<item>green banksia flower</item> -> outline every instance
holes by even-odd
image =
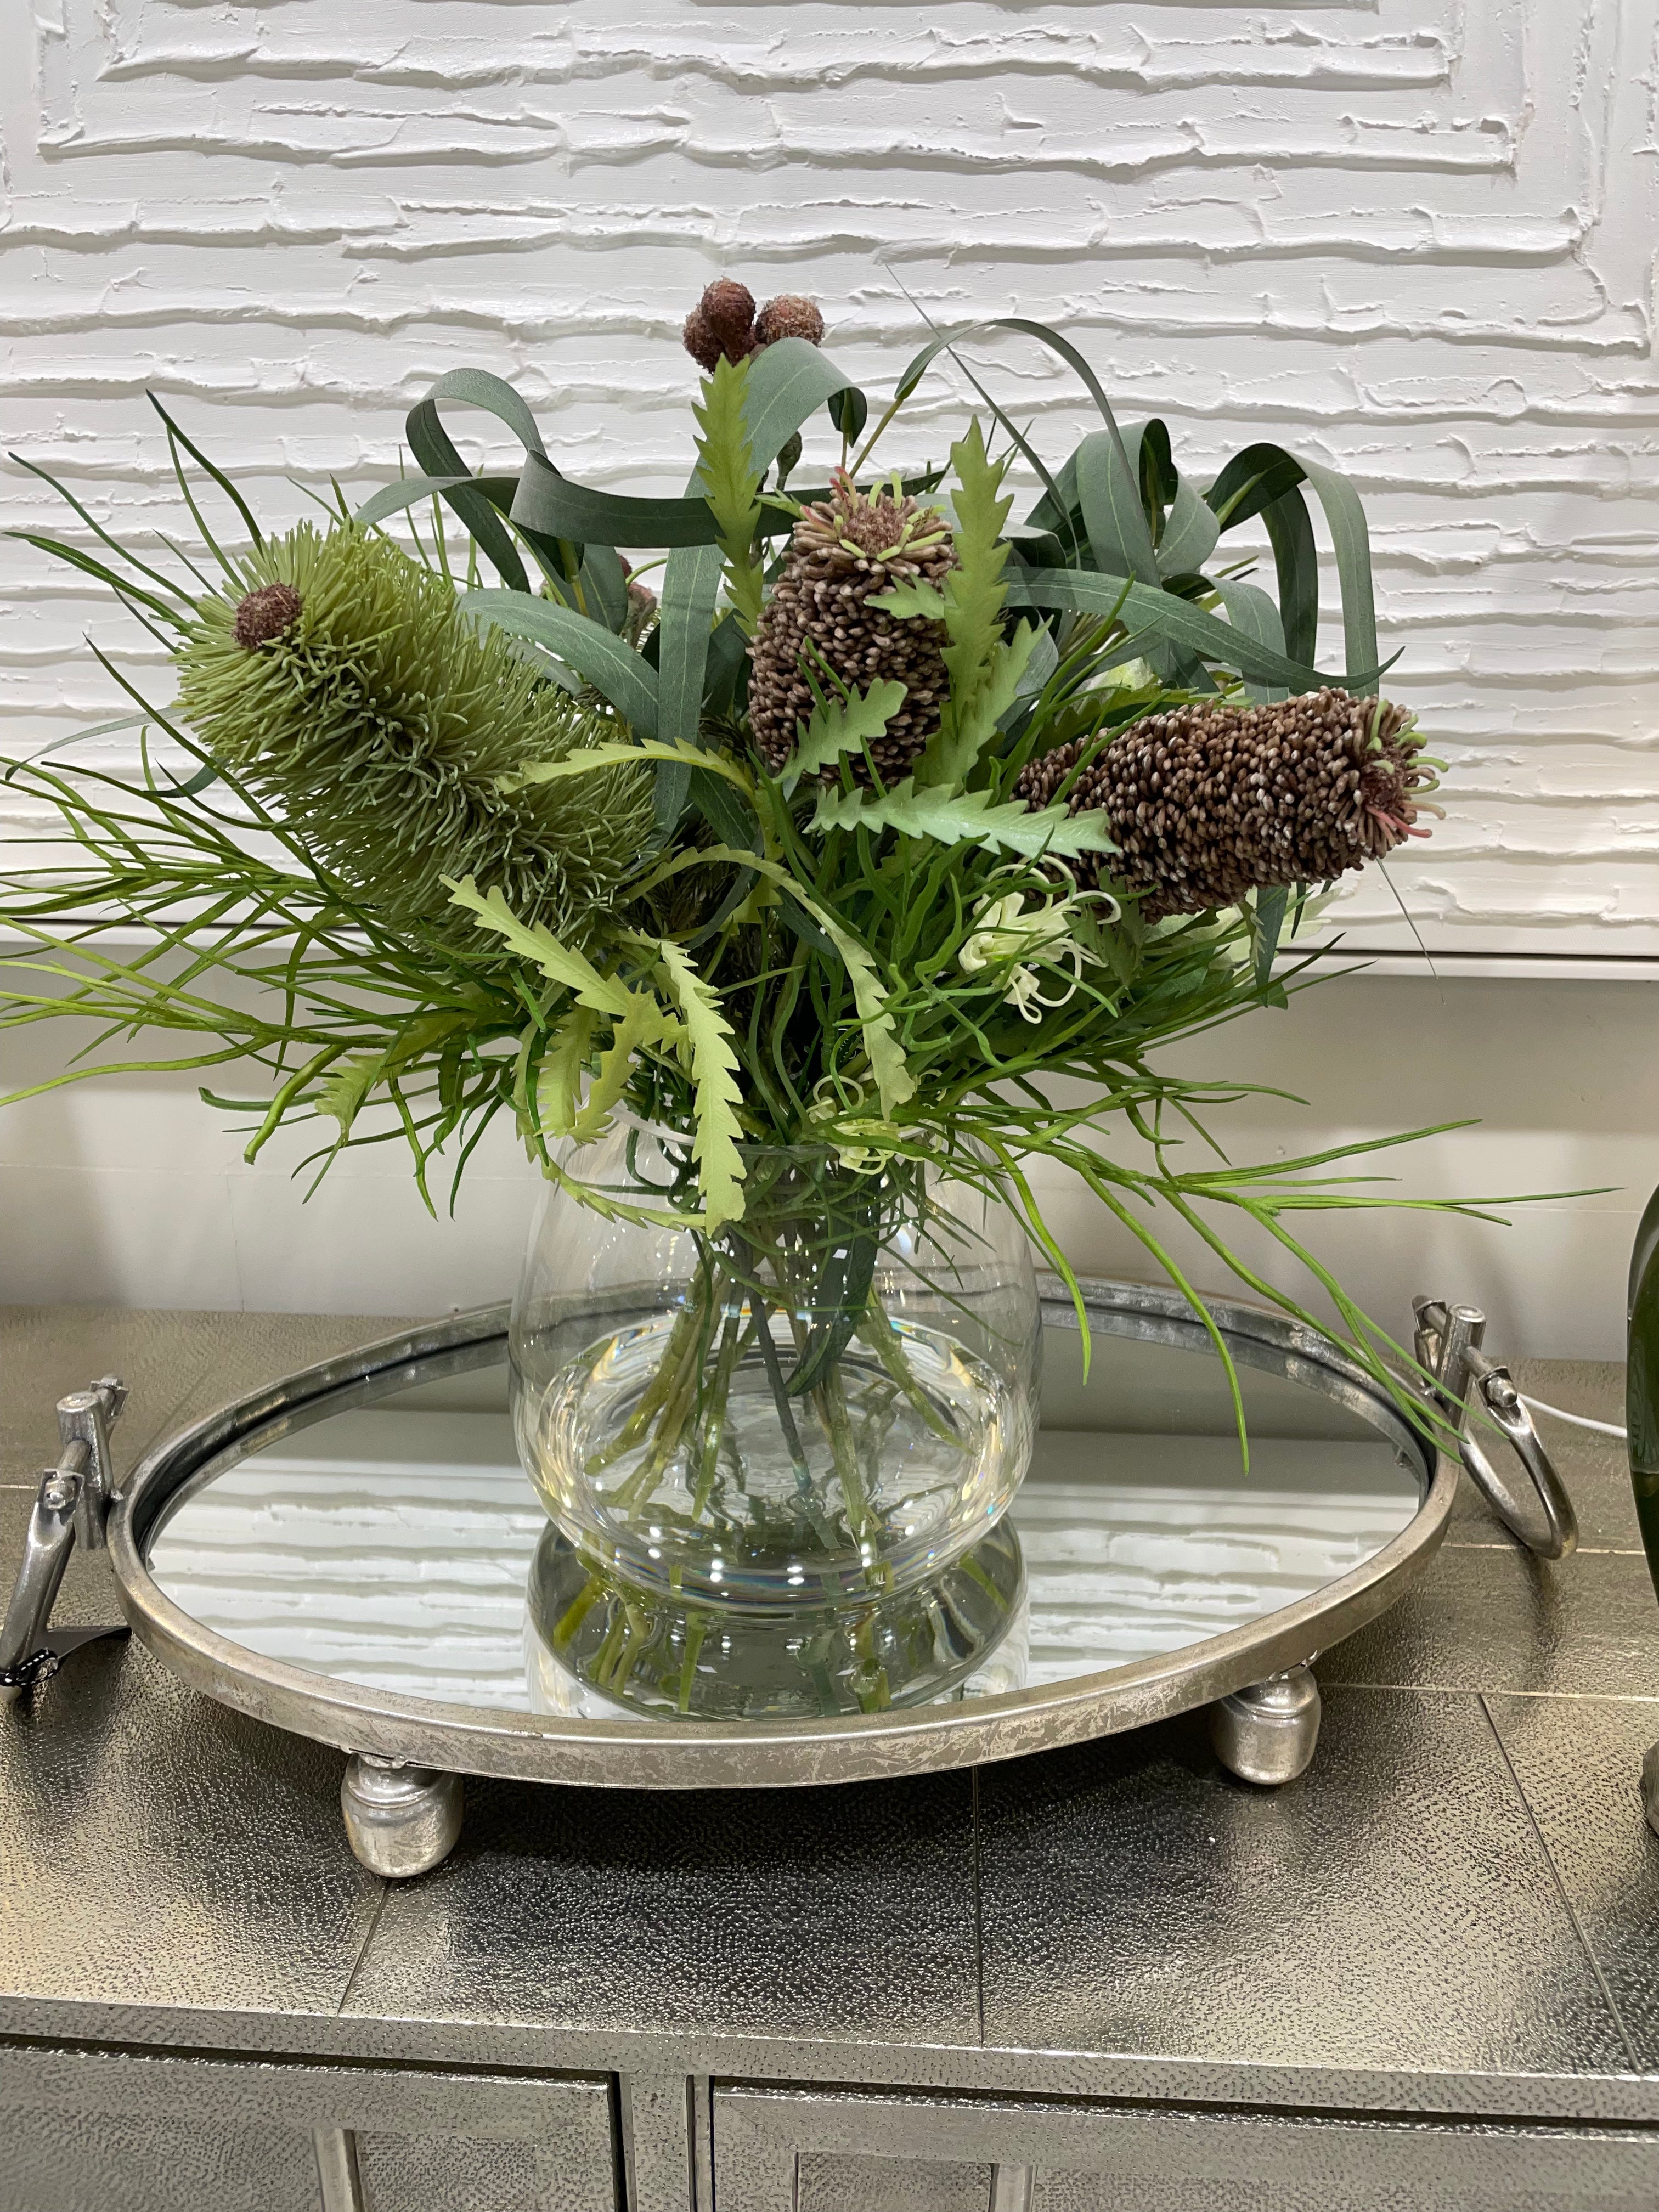
[[[198,603],[196,622],[177,650],[181,710],[212,756],[267,804],[319,859],[392,928],[414,928],[476,957],[489,957],[491,939],[451,905],[443,878],[472,876],[482,889],[500,888],[515,915],[579,940],[619,895],[652,832],[650,773],[628,766],[514,791],[501,787],[518,769],[621,734],[615,718],[549,684],[503,635],[474,628],[447,580],[385,540],[346,526],[322,533],[304,523],[241,562],[242,591],[214,592]]]
[[[1067,863],[1091,885],[1104,866],[1119,884],[1144,895],[1141,911],[1149,921],[1237,904],[1251,890],[1328,881],[1384,856],[1408,836],[1427,834],[1417,823],[1434,783],[1410,714],[1396,705],[1329,688],[1285,701],[1254,705],[1190,703],[1157,712],[1127,726],[1102,749],[1092,739],[1071,742],[1029,763],[1018,778],[1016,794],[1037,809],[1062,798],[1072,812],[1103,809],[1119,850]]]

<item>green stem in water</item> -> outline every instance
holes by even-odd
[[[683,1714],[689,1712],[698,1656],[709,1624],[708,1616],[700,1612],[688,1615],[686,1628],[686,1644],[679,1676],[678,1710]]]
[[[944,1419],[916,1381],[905,1354],[902,1338],[872,1291],[865,1318],[858,1324],[857,1336],[874,1351],[888,1375],[933,1434],[959,1450],[965,1449],[962,1437]]]
[[[646,1437],[653,1420],[671,1394],[688,1351],[698,1334],[699,1316],[695,1298],[689,1298],[676,1316],[664,1354],[634,1412],[609,1446],[589,1458],[586,1468],[590,1477],[601,1473]]]
[[[732,1376],[745,1335],[741,1306],[732,1306],[727,1311],[704,1417],[701,1467],[692,1503],[692,1520],[700,1522],[707,1508],[718,1471],[719,1455],[723,1436]]]
[[[841,1483],[849,1528],[860,1550],[872,1548],[877,1529],[858,1456],[855,1439],[838,1368],[833,1367],[812,1394],[830,1438],[836,1470]],[[878,1570],[866,1559],[866,1580],[872,1584],[885,1578],[885,1567]]]
[[[660,1408],[655,1432],[639,1466],[617,1487],[611,1498],[612,1504],[630,1510],[649,1495],[679,1444],[700,1394],[713,1295],[701,1273],[687,1294],[659,1370],[647,1390]],[[637,1416],[629,1419],[629,1430],[634,1429]]]
[[[552,1644],[555,1652],[562,1652],[568,1649],[592,1607],[605,1594],[604,1583],[599,1577],[591,1575],[554,1628]]]
[[[781,1429],[789,1454],[797,1486],[804,1497],[811,1495],[812,1479],[782,1375],[770,1328],[770,1310],[763,1299],[757,1298],[756,1304],[759,1324],[759,1341]]]

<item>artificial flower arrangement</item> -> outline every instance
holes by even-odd
[[[672,1299],[592,1350],[602,1270],[541,1285],[561,1307],[534,1395],[520,1433],[575,1562],[546,1605],[549,1642],[593,1686],[684,1712],[763,1709],[695,1698],[710,1607],[765,1604],[806,1578],[846,1631],[799,1660],[826,1710],[932,1692],[880,1621],[905,1529],[921,1530],[933,1615],[893,1633],[937,1639],[939,1577],[964,1556],[1029,1437],[1008,1412],[1025,1308],[995,1304],[974,1352],[958,1324],[1004,1222],[1073,1280],[1030,1180],[1035,1163],[1070,1170],[1204,1313],[1157,1224],[1166,1210],[1254,1292],[1320,1324],[1232,1252],[1229,1218],[1265,1228],[1334,1297],[1350,1350],[1379,1376],[1395,1352],[1286,1225],[1297,1211],[1391,1204],[1330,1173],[1339,1152],[1252,1170],[1203,1152],[1219,1087],[1160,1073],[1159,1049],[1287,997],[1275,960],[1320,890],[1423,832],[1435,776],[1409,713],[1382,701],[1365,520],[1348,482],[1273,445],[1251,445],[1202,488],[1179,468],[1163,422],[1121,428],[1088,362],[1060,332],[1014,317],[986,326],[1051,348],[1082,380],[1099,424],[1052,466],[963,362],[963,331],[931,336],[878,416],[825,347],[817,307],[712,284],[684,331],[701,368],[694,470],[683,497],[631,497],[563,475],[519,394],[480,372],[445,376],[407,423],[417,475],[270,536],[232,480],[162,413],[199,550],[125,549],[64,489],[100,548],[30,540],[106,582],[172,656],[177,700],[132,699],[146,767],[131,780],[54,754],[11,764],[8,780],[56,811],[53,850],[1,878],[3,918],[33,949],[10,960],[0,1024],[89,1016],[104,1040],[168,1032],[198,1042],[126,1066],[265,1071],[258,1096],[202,1095],[251,1119],[250,1159],[288,1123],[319,1128],[319,1173],[349,1146],[402,1141],[424,1195],[441,1159],[453,1190],[487,1126],[506,1113],[569,1213],[675,1246]],[[938,467],[890,454],[909,400],[941,355],[961,363],[983,402]],[[516,475],[470,472],[441,419],[455,404],[485,409],[524,445]],[[1328,522],[1341,597],[1343,665],[1315,666],[1319,573],[1308,492]],[[1228,534],[1259,520],[1273,548],[1273,590],[1227,554]],[[800,489],[804,431],[824,411],[835,465]],[[207,517],[209,488],[234,511],[246,550],[223,551]],[[926,1284],[933,1323],[918,1321],[897,1275]],[[1014,523],[1018,477],[1041,490]]]

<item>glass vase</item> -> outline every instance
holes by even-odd
[[[1024,1577],[1017,1540],[1002,1518],[1028,1467],[1036,1428],[1041,1311],[1029,1247],[1021,1227],[989,1191],[902,1159],[850,1163],[830,1147],[744,1148],[744,1217],[711,1235],[684,1216],[701,1211],[697,1170],[685,1139],[624,1126],[568,1164],[606,1212],[551,1186],[532,1231],[511,1329],[512,1389],[519,1451],[550,1518],[531,1575],[529,1611],[544,1701],[572,1711],[620,1709],[701,1718],[831,1717],[947,1695],[985,1664],[1022,1613]]]

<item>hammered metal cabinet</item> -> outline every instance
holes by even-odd
[[[1655,2212],[1659,2206],[1659,2130],[1426,2120],[1406,2122],[1266,2113],[788,2090],[732,2083],[714,2089],[712,2130],[715,2212]]]
[[[524,2079],[458,2072],[152,2057],[133,2053],[13,2047],[0,2053],[0,2103],[6,2122],[0,2168],[0,2212],[599,2212],[618,2207],[611,2090],[603,2078]]]

